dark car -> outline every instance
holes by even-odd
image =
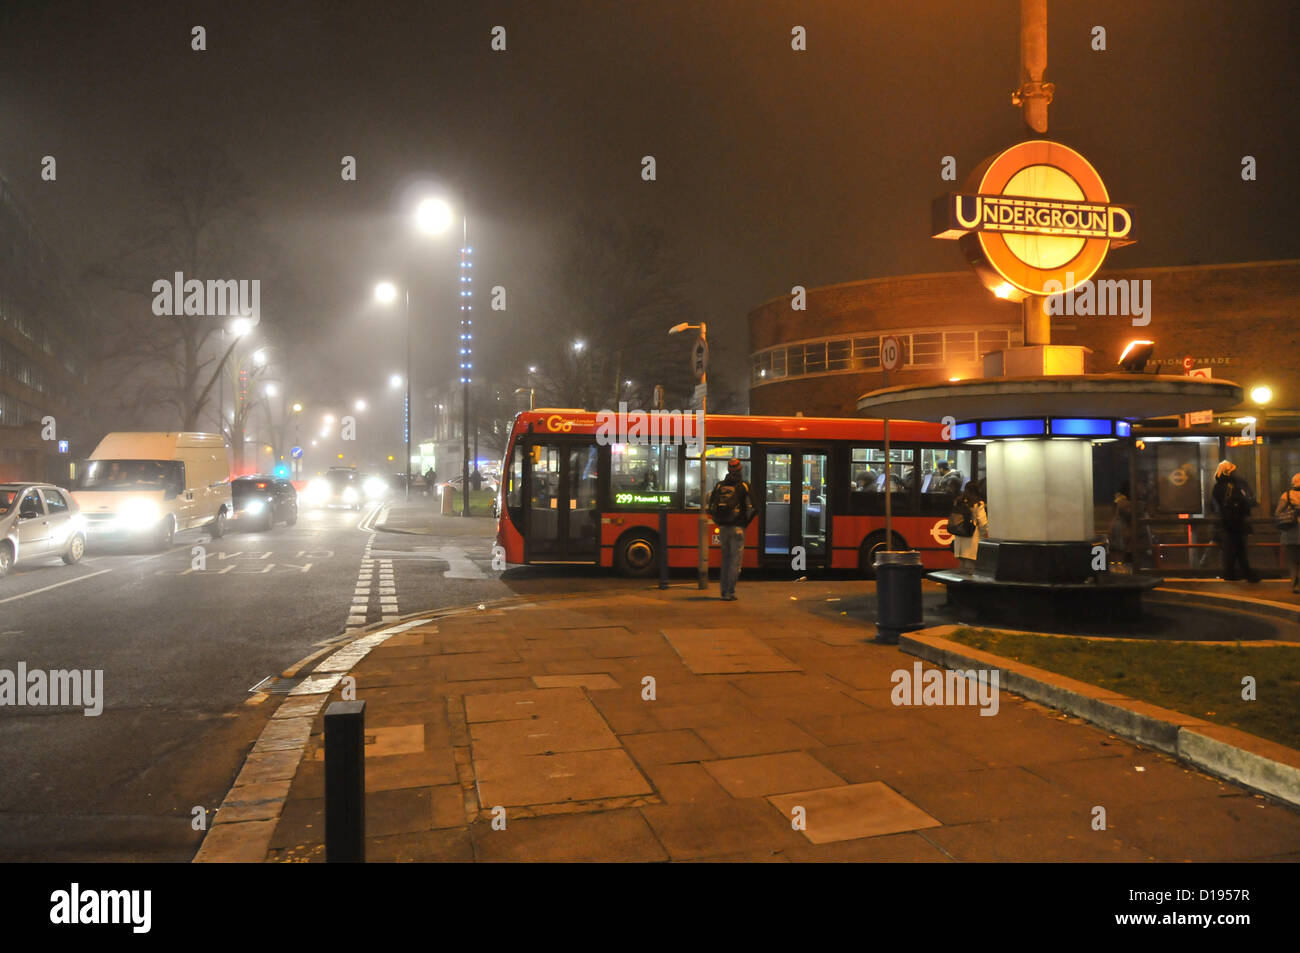
[[[231,480],[232,496],[237,524],[253,529],[270,530],[277,521],[291,526],[296,522],[298,507],[298,493],[289,480],[263,475],[252,475]]]

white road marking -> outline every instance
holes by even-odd
[[[439,551],[439,556],[448,563],[448,568],[444,573],[445,578],[460,579],[482,579],[487,577],[468,557],[462,548],[454,546],[443,546]]]
[[[98,570],[98,571],[62,581],[45,587],[5,598],[0,600],[0,604],[11,602],[20,599],[35,595],[77,582],[92,578],[99,575],[113,571],[109,569]]]

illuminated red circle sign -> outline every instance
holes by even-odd
[[[934,237],[958,240],[969,261],[985,285],[1000,298],[1019,301],[1030,295],[1047,295],[1068,291],[1091,278],[1101,266],[1111,246],[1134,242],[1132,213],[1128,207],[1112,204],[1098,172],[1082,155],[1066,145],[1045,140],[1022,142],[983,162],[966,182],[966,190],[937,199],[934,208]]]
[[[901,362],[901,347],[898,337],[890,335],[881,338],[880,347],[880,358],[881,366],[887,371],[892,371],[897,369]]]

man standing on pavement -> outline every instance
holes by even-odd
[[[718,528],[721,551],[720,587],[722,601],[736,601],[735,588],[741,568],[745,529],[756,515],[756,509],[751,499],[750,486],[742,479],[742,461],[733,458],[729,463],[726,477],[715,485],[709,498],[708,513]]]

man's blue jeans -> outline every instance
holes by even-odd
[[[721,550],[721,564],[720,581],[721,595],[725,597],[734,595],[737,581],[741,568],[745,531],[743,526],[721,526],[718,531]]]

